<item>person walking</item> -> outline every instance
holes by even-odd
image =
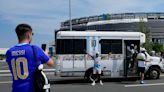
[[[140,84],[144,84],[145,82],[144,81],[145,67],[146,62],[149,62],[145,59],[147,59],[147,56],[145,52],[146,51],[145,48],[141,48],[140,51],[141,52],[137,55],[138,67],[138,72],[140,76]]]
[[[31,26],[27,24],[23,23],[18,25],[17,26],[15,30],[16,33],[18,38],[18,44],[17,44],[9,49],[6,53],[6,59],[7,63],[12,75],[12,81],[13,79],[12,88],[12,92],[37,92],[35,91],[34,82],[34,75],[35,71],[41,63],[42,64],[46,64],[49,66],[53,66],[54,62],[48,55],[48,53],[43,51],[40,47],[34,45],[30,45],[31,41],[32,41],[32,37],[33,35]],[[34,56],[34,50],[36,54],[37,62]],[[38,62],[40,63],[35,63]]]

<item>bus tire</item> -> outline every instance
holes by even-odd
[[[160,69],[156,67],[151,67],[148,73],[149,78],[152,79],[159,79],[160,75]]]
[[[98,75],[94,80],[93,75],[93,68],[91,68],[87,70],[85,74],[85,76],[84,76],[88,83],[89,82],[98,81]]]

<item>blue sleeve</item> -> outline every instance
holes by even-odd
[[[37,50],[37,57],[41,62],[43,64],[48,62],[49,60],[49,58],[43,51],[40,47],[35,46]]]
[[[8,49],[5,55],[6,59],[6,62],[9,62],[9,51]]]

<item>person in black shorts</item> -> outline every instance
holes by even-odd
[[[140,52],[137,56],[138,66],[138,72],[140,76],[140,84],[144,84],[144,80],[143,82],[144,79],[145,67],[145,65],[146,61],[147,63],[146,57],[147,57],[145,53],[146,50],[143,48],[141,48]]]

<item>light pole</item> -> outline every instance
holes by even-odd
[[[71,12],[71,0],[69,0],[69,20],[70,24],[69,22],[70,26],[70,31],[72,31],[72,25]]]

